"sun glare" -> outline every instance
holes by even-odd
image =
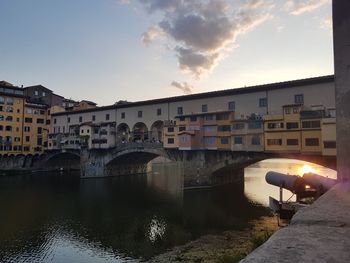
[[[299,168],[298,174],[301,176],[306,173],[315,173],[317,172],[314,168],[309,165],[306,164]]]

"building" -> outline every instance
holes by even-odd
[[[53,93],[53,91],[41,85],[37,85],[33,86],[29,86],[24,88],[25,93],[28,102],[39,104],[44,104],[50,107],[53,106],[57,105],[58,106],[62,106],[63,104],[64,97],[61,96]]]
[[[335,155],[335,120],[334,109],[328,109],[321,105],[313,106],[306,106],[302,104],[283,105],[281,115],[268,115],[264,116],[264,125],[265,151],[269,152],[290,153],[316,154],[325,155]]]
[[[51,148],[59,148],[63,141],[68,137],[67,132],[85,125],[92,125],[91,127],[101,127],[106,124],[112,123],[111,129],[115,125],[115,133],[108,134],[98,144],[92,144],[92,134],[90,143],[87,147],[98,148],[114,147],[118,144],[132,141],[139,142],[146,141],[163,142],[164,147],[184,149],[219,149],[237,151],[260,151],[265,150],[274,151],[280,149],[278,132],[283,132],[283,136],[290,136],[287,147],[288,151],[298,151],[314,153],[324,151],[312,145],[315,131],[310,128],[305,128],[303,134],[299,130],[302,124],[302,118],[299,113],[295,115],[284,113],[289,104],[293,113],[293,107],[306,106],[323,105],[325,112],[335,108],[334,75],[276,83],[226,90],[182,96],[136,102],[118,103],[109,106],[99,107],[91,107],[83,109],[56,113],[52,114],[53,119],[50,136],[53,141]],[[281,127],[279,123],[292,123],[299,122],[298,129],[292,124],[288,124],[288,128]],[[218,113],[229,114],[229,119],[218,119]],[[263,122],[271,122],[271,124],[264,124],[275,128],[267,127],[268,137],[263,127]],[[79,130],[72,141],[78,141],[82,135]],[[331,132],[326,132],[331,142],[333,140]],[[308,143],[302,146],[300,142],[307,139]],[[293,145],[296,138],[299,146]],[[324,126],[331,125],[324,121]],[[269,147],[265,145],[269,139]],[[292,119],[299,118],[298,122]],[[317,132],[322,134],[321,129]]]
[[[22,153],[23,147],[23,135],[22,137],[23,127],[24,110],[25,97],[24,90],[9,83],[1,80],[0,85],[0,154],[18,154]]]
[[[34,154],[43,153],[47,149],[48,143],[48,138],[50,123],[49,109],[47,105],[43,104],[37,104],[26,102],[24,108],[23,134],[23,154]]]

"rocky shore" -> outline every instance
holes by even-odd
[[[215,262],[222,263],[236,262],[249,253],[262,242],[278,229],[277,221],[276,217],[270,217],[261,217],[260,219],[252,221],[249,227],[243,230],[230,230],[217,235],[206,235],[199,238],[184,245],[176,247],[167,252],[156,256],[148,261],[149,263],[178,262],[192,263],[191,262],[211,263]]]

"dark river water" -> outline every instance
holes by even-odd
[[[271,166],[278,171],[296,171],[305,164],[287,163],[280,161],[270,161],[253,165],[245,170],[246,181],[205,190],[185,191],[181,190],[181,176],[176,176],[174,168],[155,167],[149,175],[138,175],[115,178],[89,179],[81,180],[74,174],[47,174],[43,173],[9,176],[0,176],[0,262],[48,262],[53,263],[80,262],[84,263],[115,262],[140,262],[177,245],[183,244],[204,234],[215,233],[229,229],[241,229],[248,225],[250,221],[270,213],[266,206],[268,195],[278,195],[278,190],[267,186],[264,180],[265,171]],[[317,168],[328,174],[335,176],[334,171]]]

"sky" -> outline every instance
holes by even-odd
[[[27,86],[40,84],[67,98],[78,100],[84,99],[94,101],[100,106],[112,104],[120,100],[137,101],[255,85],[333,74],[333,53],[331,0],[58,0],[0,0],[0,80],[5,80],[17,86]]]

